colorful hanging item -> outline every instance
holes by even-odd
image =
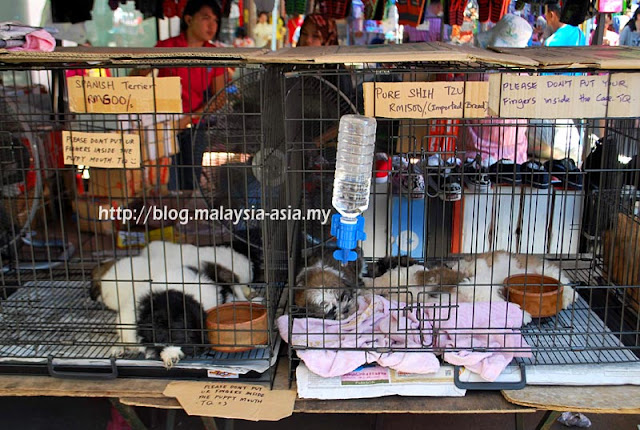
[[[398,25],[410,25],[415,26],[419,25],[422,18],[426,0],[397,0],[396,5],[398,10],[399,18]],[[378,1],[384,2],[384,0],[380,0]]]
[[[351,0],[319,0],[317,4],[318,13],[320,13],[325,16],[329,18],[339,19],[343,19],[347,17],[350,12]]]

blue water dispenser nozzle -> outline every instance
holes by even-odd
[[[357,253],[354,251],[357,246],[357,242],[366,240],[366,234],[364,231],[365,220],[363,216],[359,216],[355,218],[349,218],[345,217],[340,214],[333,214],[331,224],[331,235],[337,238],[337,243],[338,249],[333,252],[334,258],[344,264],[357,259]]]

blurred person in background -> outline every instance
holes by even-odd
[[[253,39],[246,34],[246,30],[242,27],[238,27],[235,32],[235,38],[233,42],[233,46],[237,48],[248,48],[255,47],[255,43]]]
[[[264,11],[261,11],[258,16],[258,21],[254,29],[254,34],[255,46],[259,48],[270,47],[272,35],[272,27],[269,23],[268,18],[268,13]]]
[[[327,18],[320,14],[314,13],[306,17],[300,29],[300,37],[297,45],[302,47],[307,46],[325,46],[338,45],[338,35],[335,20],[331,18]]]
[[[637,7],[626,25],[621,32],[619,41],[620,45],[627,46],[640,47],[640,7]]]

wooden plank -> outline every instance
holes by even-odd
[[[548,410],[590,413],[623,414],[640,414],[640,386],[592,386],[570,387],[528,386],[522,390],[506,391],[502,392],[506,400],[518,405]]]
[[[529,48],[491,48],[500,53],[515,55],[533,60],[539,64],[541,68],[551,69],[556,68],[574,68],[579,69],[590,68],[615,69],[640,69],[640,50],[632,47],[588,46],[590,47],[551,47]]]
[[[164,397],[162,393],[169,381],[165,380],[143,379],[119,379],[107,381],[83,380],[59,379],[46,376],[0,376],[0,396],[58,396],[81,397]]]
[[[151,407],[163,409],[183,409],[177,400],[177,399],[169,397],[160,398],[158,397],[121,397],[119,400],[122,404],[132,406]]]

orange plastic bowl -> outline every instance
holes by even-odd
[[[563,287],[557,279],[551,277],[534,274],[519,274],[508,277],[503,282],[507,291],[506,293],[508,301],[518,304],[523,309],[530,313],[532,317],[538,318],[554,316],[561,310],[562,302]]]
[[[210,309],[207,313],[207,324],[209,341],[213,350],[224,352],[240,352],[250,350],[256,346],[266,344],[268,339],[267,310],[264,305],[247,302],[232,302]]]

